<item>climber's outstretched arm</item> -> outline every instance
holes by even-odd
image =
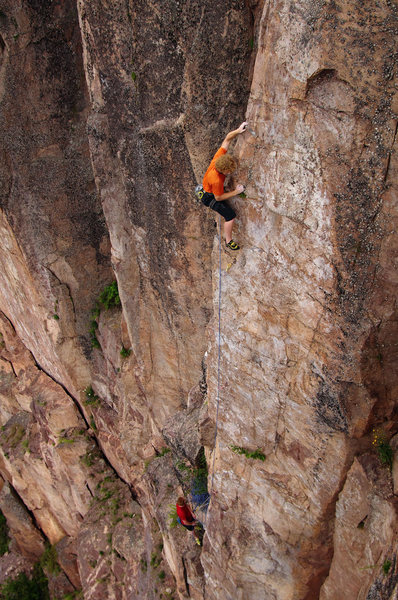
[[[247,122],[243,122],[239,127],[239,128],[228,133],[220,146],[226,150],[228,150],[230,142],[238,135],[244,132],[245,131],[248,124]]]

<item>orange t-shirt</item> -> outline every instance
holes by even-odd
[[[222,174],[217,171],[214,165],[216,161],[219,157],[223,155],[227,152],[224,148],[220,147],[214,156],[204,176],[203,181],[203,187],[205,192],[212,193],[216,196],[221,196],[224,192],[224,182],[226,176]]]

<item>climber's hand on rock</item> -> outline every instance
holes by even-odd
[[[246,129],[248,125],[248,122],[243,122],[239,127],[238,129],[239,133],[243,133]]]
[[[235,191],[236,191],[237,195],[238,194],[243,192],[245,188],[242,184],[238,184]]]

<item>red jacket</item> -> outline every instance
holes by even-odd
[[[183,524],[187,524],[183,522],[193,523],[195,520],[195,518],[187,505],[183,506],[179,506],[177,503],[176,507],[177,511],[177,514]]]

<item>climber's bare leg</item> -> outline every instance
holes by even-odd
[[[232,219],[232,220],[224,222],[224,228],[225,240],[227,244],[231,241],[232,237],[232,232],[233,226],[235,219]]]

